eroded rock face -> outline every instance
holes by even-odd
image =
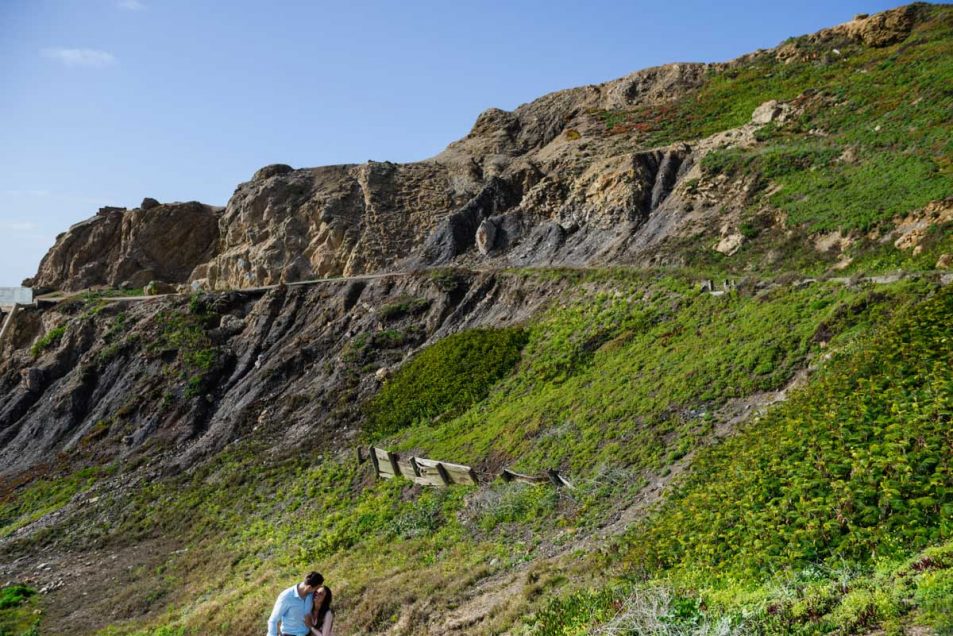
[[[786,60],[797,58],[802,59],[810,59],[817,54],[810,49],[819,44],[834,44],[839,46],[854,43],[859,43],[865,46],[876,47],[888,46],[902,41],[908,37],[927,3],[916,3],[872,15],[862,14],[857,16],[851,21],[834,27],[823,29],[815,33],[784,43],[775,49],[775,53],[779,59]]]
[[[852,38],[861,41],[868,46],[879,47],[887,46],[905,39],[910,33],[916,20],[917,12],[921,10],[921,6],[915,5],[910,5],[857,19],[844,26],[846,33]]]
[[[432,162],[401,164],[371,162],[363,165],[344,165],[294,170],[260,170],[252,181],[241,184],[229,202],[221,218],[222,249],[206,266],[197,270],[192,278],[214,289],[250,287],[380,270],[409,255],[414,248],[422,244],[430,230],[469,196],[454,185],[453,176],[447,168]]]
[[[17,343],[9,343],[0,356],[0,477],[16,474],[61,452],[82,449],[103,458],[147,455],[169,468],[185,468],[259,426],[274,431],[278,445],[313,442],[315,431],[321,430],[322,445],[343,447],[354,442],[361,410],[353,408],[374,393],[388,373],[419,347],[464,328],[515,325],[541,310],[560,282],[540,283],[496,274],[461,274],[450,290],[426,273],[365,281],[333,281],[311,286],[281,287],[264,292],[224,292],[198,297],[210,314],[201,324],[202,348],[214,358],[195,389],[188,382],[197,372],[169,373],[177,358],[164,339],[172,313],[186,318],[193,314],[189,299],[175,296],[129,305],[108,305],[92,320],[82,319],[83,308],[67,303],[54,309],[26,308],[18,315]],[[383,327],[379,308],[407,296],[427,300],[424,311],[386,323],[405,335],[399,340],[356,349],[354,342],[371,338]],[[29,345],[57,326],[65,331],[60,340],[34,355]]]
[[[99,286],[118,287],[124,283],[132,287],[141,287],[153,280],[168,283],[189,281],[193,268],[211,259],[218,241],[218,211],[214,207],[195,202],[150,205],[130,210],[113,207],[102,208],[95,216],[73,226],[66,232],[58,236],[55,244],[41,262],[37,275],[25,282],[36,288],[46,288],[70,291]]]
[[[667,103],[702,85],[710,65],[674,64],[640,71],[614,81],[552,93],[509,112],[491,108],[479,116],[470,133],[430,160],[403,165],[384,162],[299,169],[283,164],[265,166],[237,188],[221,215],[200,204],[161,205],[148,198],[138,210],[104,209],[97,217],[71,228],[44,259],[33,286],[78,289],[95,285],[144,285],[149,282],[188,283],[191,289],[226,289],[247,288],[333,276],[493,259],[502,264],[585,263],[610,253],[617,259],[625,252],[624,238],[639,228],[669,200],[678,180],[696,160],[689,144],[646,151],[632,135],[611,135],[600,113]],[[653,241],[632,243],[640,253]]]
[[[104,208],[97,217],[70,228],[44,260],[33,286],[77,289],[94,285],[143,285],[150,281],[188,284],[189,289],[240,289],[326,277],[398,270],[411,266],[456,264],[468,266],[643,264],[676,263],[679,256],[664,244],[688,241],[707,231],[706,241],[727,224],[736,235],[737,215],[746,201],[745,184],[713,182],[697,168],[702,157],[712,149],[750,145],[757,127],[789,121],[815,96],[803,95],[786,104],[771,100],[756,109],[749,124],[704,138],[658,148],[647,147],[637,119],[664,111],[705,84],[710,71],[744,63],[747,57],[722,65],[679,63],[647,69],[604,83],[555,92],[508,111],[492,108],[480,114],[468,135],[429,160],[407,164],[384,162],[296,169],[284,164],[265,165],[237,189],[220,216],[200,204],[161,205],[149,198],[135,211]],[[883,46],[907,38],[923,7],[914,5],[851,21],[752,55],[773,55],[781,59],[815,59],[818,46]],[[621,131],[608,123],[618,114],[635,117]],[[738,246],[721,244],[720,251],[732,252]]]

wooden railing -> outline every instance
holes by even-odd
[[[482,482],[474,469],[469,466],[448,462],[413,456],[407,457],[381,448],[371,447],[365,457],[364,449],[358,448],[358,461],[363,462],[370,460],[376,476],[382,479],[405,478],[422,485],[442,487],[458,484],[478,485]],[[548,483],[560,488],[572,488],[572,484],[555,470],[549,469],[545,475],[537,476],[518,473],[509,469],[504,469],[498,476],[507,482],[516,481],[531,483]],[[497,476],[486,476],[491,479]]]

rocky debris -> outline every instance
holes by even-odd
[[[834,251],[844,252],[853,243],[853,239],[848,235],[846,235],[839,230],[836,230],[825,234],[820,234],[814,237],[814,246],[817,251],[823,253]]]
[[[153,280],[171,283],[187,281],[195,267],[207,261],[212,257],[219,239],[217,209],[197,202],[164,204],[132,210],[110,207],[101,208],[95,216],[72,226],[68,231],[58,236],[55,244],[43,259],[31,283],[35,287],[73,291],[98,286],[117,287],[124,282],[133,287],[140,287]]]
[[[953,268],[953,255],[946,253],[940,256],[937,261],[935,265],[935,269],[949,269]]]
[[[953,198],[931,202],[922,209],[903,217],[894,220],[895,227],[893,233],[885,238],[889,239],[896,237],[893,242],[896,248],[904,250],[912,249],[914,254],[918,254],[922,248],[921,243],[934,227],[953,222]]]

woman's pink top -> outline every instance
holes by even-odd
[[[333,612],[329,610],[324,616],[323,623],[318,630],[321,636],[333,636],[332,632],[333,618]]]

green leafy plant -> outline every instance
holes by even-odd
[[[525,333],[519,329],[473,330],[452,335],[425,349],[399,371],[395,377],[386,383],[366,407],[367,421],[366,430],[369,436],[376,437],[392,433],[417,421],[426,420],[448,413],[457,412],[485,397],[492,385],[510,371],[517,362],[526,339]]]
[[[33,357],[37,357],[42,353],[58,344],[66,332],[66,325],[61,325],[50,330],[35,342],[31,347],[30,352]]]

